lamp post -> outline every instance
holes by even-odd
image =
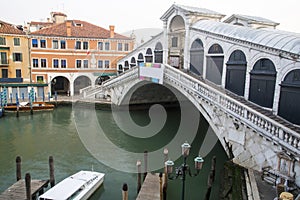
[[[192,175],[190,167],[188,166],[186,162],[189,155],[189,153],[191,146],[186,142],[181,145],[182,150],[183,162],[179,167],[176,167],[175,172],[175,176],[172,176],[174,163],[173,161],[169,160],[165,162],[165,166],[168,178],[168,179],[173,180],[178,178],[179,177],[181,178],[182,182],[182,194],[181,199],[184,200],[185,192],[185,184],[186,174],[188,171],[188,175],[192,177],[195,176],[197,176],[202,168],[203,162],[204,162],[203,158],[199,156],[194,159],[196,172],[197,173],[193,174]]]

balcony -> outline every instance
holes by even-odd
[[[22,83],[23,82],[23,78],[0,78],[0,83]]]

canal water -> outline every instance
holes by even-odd
[[[105,200],[115,200],[122,199],[122,184],[127,182],[129,189],[129,199],[136,199],[137,178],[136,169],[136,156],[140,156],[144,170],[143,152],[147,149],[149,157],[148,162],[149,170],[158,172],[163,171],[163,148],[169,147],[170,159],[177,159],[174,166],[179,166],[183,160],[177,155],[181,150],[180,144],[176,148],[170,145],[175,139],[183,143],[186,139],[192,146],[188,162],[192,171],[194,171],[193,159],[201,152],[205,152],[203,168],[198,176],[194,177],[187,176],[185,189],[186,199],[203,199],[207,190],[207,181],[211,166],[211,160],[214,155],[217,159],[216,172],[216,179],[213,185],[210,199],[214,200],[218,199],[220,181],[224,162],[228,159],[221,144],[217,142],[211,149],[203,144],[207,134],[213,134],[209,129],[207,121],[200,115],[200,120],[192,117],[178,140],[177,133],[183,120],[181,115],[184,112],[177,107],[168,108],[161,114],[166,116],[166,120],[158,133],[149,137],[134,137],[119,127],[117,116],[122,116],[126,111],[97,110],[93,107],[86,108],[82,106],[76,107],[59,105],[55,110],[47,112],[36,112],[32,115],[21,112],[19,119],[14,114],[10,114],[0,119],[0,194],[16,181],[16,173],[15,162],[16,156],[21,156],[22,162],[22,178],[28,171],[33,179],[49,179],[48,157],[53,155],[56,183],[80,170],[92,170],[106,173],[104,184],[90,199],[94,200],[98,199]],[[148,110],[138,110],[132,109],[130,113],[131,119],[139,126],[147,126],[151,121]],[[181,179],[176,179],[168,182],[168,200],[180,199],[182,184]],[[92,121],[96,120],[104,135],[88,135],[99,131],[90,129],[90,125],[81,124],[82,121]],[[189,113],[198,112],[189,102],[183,109]],[[151,165],[151,162],[161,162],[161,166]],[[110,147],[103,141],[110,141],[114,147]],[[188,136],[196,129],[195,137]],[[95,115],[94,119],[89,119],[90,115]],[[91,137],[94,142],[88,141]],[[156,151],[160,153],[151,153]]]

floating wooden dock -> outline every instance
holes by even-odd
[[[161,199],[162,191],[162,187],[164,183],[164,175],[160,178],[158,173],[154,174],[150,173],[148,173],[143,183],[140,191],[136,199],[137,200],[159,200]]]
[[[26,191],[25,180],[23,179],[16,182],[16,183],[11,186],[0,195],[0,200],[25,200],[27,199],[26,195]],[[39,194],[43,193],[44,189],[44,188],[48,186],[49,180],[31,180],[31,191],[32,197],[38,196]]]

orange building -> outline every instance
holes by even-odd
[[[33,28],[40,29],[29,33],[30,44],[29,44],[32,75],[32,81],[35,83],[44,83],[48,84],[48,89],[52,94],[55,92],[64,95],[70,94],[72,96],[80,91],[79,90],[90,85],[98,84],[106,77],[116,75],[117,71],[117,62],[126,55],[131,52],[134,46],[134,40],[128,37],[118,34],[114,32],[114,26],[110,26],[108,30],[84,21],[78,20],[67,20],[66,14],[53,12],[55,13],[51,13],[52,26],[50,22],[44,23],[29,23],[28,31],[33,30]]]

